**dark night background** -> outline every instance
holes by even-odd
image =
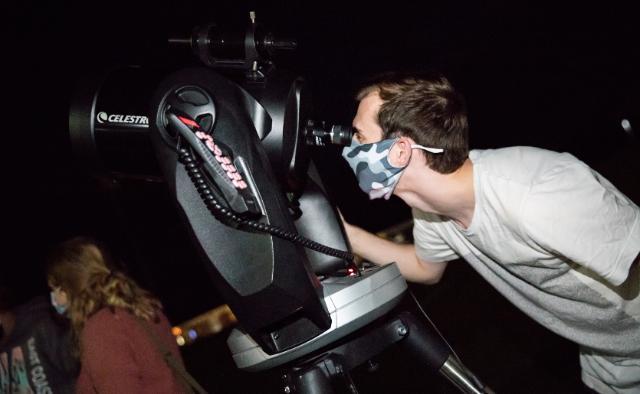
[[[639,138],[621,128],[621,119],[628,119],[637,134],[640,127],[639,96],[638,16],[626,5],[612,1],[595,5],[499,1],[477,2],[364,3],[359,6],[324,2],[225,2],[187,0],[146,5],[122,1],[73,3],[24,1],[6,5],[3,52],[3,194],[4,254],[0,279],[13,284],[22,298],[47,291],[41,270],[46,251],[55,243],[75,234],[90,234],[106,241],[125,262],[130,273],[144,286],[160,296],[173,323],[178,323],[224,302],[210,286],[177,222],[177,215],[162,184],[99,181],[72,157],[67,132],[68,105],[78,75],[113,64],[195,64],[197,59],[165,48],[167,36],[187,33],[202,22],[246,21],[249,10],[256,9],[259,21],[280,33],[298,38],[298,52],[279,59],[278,65],[304,75],[313,89],[316,114],[332,123],[349,123],[354,111],[353,92],[364,77],[380,71],[437,69],[447,74],[466,97],[470,116],[472,148],[493,148],[515,145],[529,145],[573,153],[606,176],[637,203],[640,199]],[[547,331],[513,308],[463,262],[450,265],[442,283],[432,287],[413,286],[430,315],[468,366],[499,393],[580,393],[577,347]],[[370,202],[356,188],[354,179],[334,148],[314,152],[314,157],[333,198],[348,220],[376,232],[411,217],[400,201]],[[271,378],[235,371],[224,344],[226,332],[183,350],[188,365],[199,380],[213,391],[227,393],[266,392]],[[373,375],[361,370],[354,374],[363,392],[456,392],[439,378],[414,369],[396,352],[380,358],[381,369]]]

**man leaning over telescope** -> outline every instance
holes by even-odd
[[[352,144],[344,149],[343,156],[355,172],[360,188],[372,198],[388,198],[394,193],[412,208],[414,245],[400,245],[380,238],[358,227],[345,223],[345,227],[355,253],[376,264],[396,262],[407,280],[430,284],[438,282],[450,260],[463,258],[491,284],[521,310],[552,331],[579,344],[583,383],[598,393],[640,394],[640,208],[601,175],[570,154],[529,147],[513,147],[490,150],[468,150],[468,122],[463,98],[444,76],[417,76],[387,75],[361,89],[357,96],[359,104],[353,123],[356,132]]]

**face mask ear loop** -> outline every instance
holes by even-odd
[[[440,148],[435,148],[427,147],[420,145],[416,144],[413,144],[412,143],[411,148],[420,149],[436,154],[445,152],[444,151],[444,149]]]

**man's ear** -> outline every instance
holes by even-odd
[[[400,137],[394,144],[391,149],[389,153],[389,162],[392,166],[400,168],[406,167],[410,160],[412,152],[411,146],[414,142],[410,138],[406,137]]]

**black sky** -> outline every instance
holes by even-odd
[[[69,102],[80,74],[118,64],[153,65],[195,63],[195,58],[166,49],[166,37],[188,34],[194,26],[206,23],[245,23],[250,9],[256,10],[259,21],[277,33],[297,38],[300,46],[294,55],[278,59],[278,65],[303,75],[312,89],[317,116],[334,123],[349,123],[356,106],[352,98],[358,82],[370,74],[384,71],[436,69],[446,74],[465,95],[469,109],[472,148],[495,148],[514,145],[529,145],[573,153],[597,169],[633,199],[640,203],[640,150],[637,138],[621,130],[620,120],[629,119],[637,135],[640,125],[638,37],[640,24],[630,2],[587,2],[455,1],[388,2],[230,1],[129,2],[122,1],[50,2],[28,0],[3,3],[2,67],[3,247],[0,281],[13,285],[24,298],[47,290],[41,272],[47,248],[71,235],[90,234],[107,241],[139,282],[160,296],[173,322],[179,322],[221,303],[189,246],[167,193],[161,184],[111,183],[92,179],[84,165],[72,158],[68,134]],[[337,149],[314,152],[314,157],[334,200],[350,221],[376,231],[410,217],[409,210],[397,200],[371,202],[360,192]],[[513,331],[520,325],[493,324],[458,337],[460,347],[471,340],[471,363],[486,364],[483,354],[503,355],[484,334],[508,341],[500,344],[512,373],[486,366],[483,375],[520,376],[530,368],[529,359],[518,355],[530,339]],[[445,284],[428,294],[435,314],[441,298],[451,299],[468,312],[453,317],[444,309],[438,322],[453,332],[458,318],[487,312],[457,284]],[[577,380],[576,357],[548,362],[546,356],[557,346],[563,353],[567,344],[534,327],[531,351],[551,371],[539,380],[542,386],[569,364]],[[498,310],[499,319],[528,321],[471,273],[461,272],[466,285],[491,296],[490,308]],[[230,364],[210,372],[208,362],[194,364],[206,376],[222,377],[236,373]],[[215,337],[215,349],[224,349],[223,338]],[[206,348],[201,355],[208,361],[214,355]],[[504,381],[505,392],[513,392],[513,386]]]
[[[37,273],[48,246],[71,235],[83,232],[110,239],[128,260],[145,261],[167,253],[153,246],[172,238],[171,232],[156,229],[172,226],[173,214],[142,207],[156,196],[156,187],[119,186],[118,193],[105,193],[72,157],[67,136],[68,105],[78,74],[113,64],[195,63],[195,59],[166,49],[166,37],[188,34],[194,26],[208,22],[245,23],[252,8],[260,21],[277,33],[298,38],[299,48],[295,55],[279,58],[279,65],[304,75],[314,92],[316,111],[328,122],[349,123],[355,107],[352,96],[359,80],[380,71],[437,69],[450,77],[466,97],[470,113],[472,148],[530,145],[571,152],[591,164],[603,167],[611,178],[622,179],[629,170],[628,150],[634,141],[619,125],[624,117],[638,124],[638,29],[637,17],[628,5],[615,2],[592,4],[543,4],[539,2],[465,1],[361,3],[279,1],[257,2],[182,1],[141,4],[117,0],[108,2],[14,2],[8,6],[4,53],[4,92],[6,180],[5,184],[8,257],[3,275],[32,282],[26,289],[38,288],[42,282]],[[333,196],[349,220],[375,230],[409,217],[409,212],[399,201],[370,203],[358,190],[335,150],[315,154],[330,190],[340,189]],[[157,271],[144,264],[134,264],[148,285],[161,292],[171,280],[156,273],[181,269],[168,263],[168,268]],[[186,253],[177,245],[172,257]],[[635,194],[637,182],[625,191]]]

